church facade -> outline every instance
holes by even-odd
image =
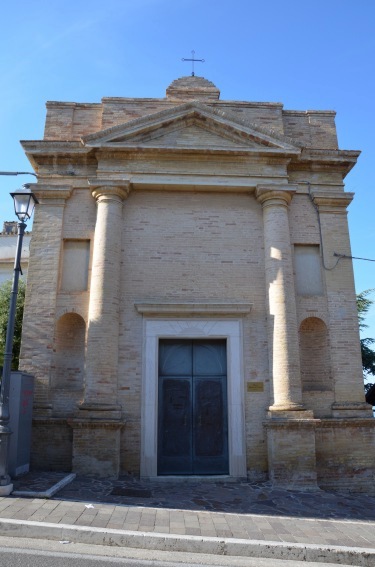
[[[143,478],[186,477],[271,479],[276,486],[366,489],[375,475],[375,424],[370,406],[365,403],[347,211],[354,194],[344,191],[343,179],[356,162],[359,152],[338,149],[333,111],[286,111],[281,104],[221,100],[218,88],[205,78],[191,76],[173,81],[161,99],[105,98],[99,103],[48,102],[44,140],[21,142],[39,178],[33,188],[39,200],[33,224],[20,367],[35,376],[32,466],[114,478],[122,473],[138,474]]]

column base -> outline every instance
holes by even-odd
[[[87,419],[75,418],[67,421],[73,430],[73,442],[72,471],[78,475],[95,477],[100,478],[118,478],[120,467],[120,439],[121,431],[125,424],[117,419],[105,419],[103,415],[99,418],[91,416]]]
[[[312,410],[307,410],[303,407],[300,409],[292,408],[285,406],[270,406],[267,415],[268,419],[273,420],[281,419],[294,420],[300,420],[313,419],[314,415]]]
[[[274,486],[297,490],[318,490],[317,479],[315,442],[315,428],[318,421],[310,418],[297,419],[296,417],[289,419],[284,415],[275,419],[271,411],[271,416],[264,425],[267,431],[269,477]]]
[[[269,407],[269,411],[301,411],[305,410],[305,406],[301,403],[289,402],[290,403],[280,404],[273,404],[273,405]]]
[[[372,406],[364,402],[336,402],[331,405],[332,410],[332,414],[333,418],[371,418],[373,417]]]

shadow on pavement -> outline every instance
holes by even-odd
[[[108,503],[117,505],[221,512],[243,514],[306,517],[304,518],[375,520],[375,496],[328,491],[305,492],[273,488],[269,482],[262,483],[213,481],[142,481],[132,476],[123,476],[116,480],[78,477],[54,495],[53,499],[61,500]],[[31,492],[43,492],[61,480],[68,473],[52,472],[31,472],[14,481],[15,490],[30,491],[30,497],[35,497]]]

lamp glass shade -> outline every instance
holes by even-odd
[[[35,196],[31,191],[29,185],[22,185],[22,188],[10,194],[14,201],[15,213],[20,221],[24,221],[26,219],[30,219],[34,209],[36,203],[38,202]]]

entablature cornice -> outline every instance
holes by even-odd
[[[329,212],[342,212],[346,213],[346,209],[354,198],[354,193],[350,192],[345,192],[339,193],[335,192],[323,191],[316,192],[312,191],[311,194],[314,203],[319,209],[320,213]]]
[[[159,174],[151,173],[149,174],[141,174],[131,175],[128,180],[131,189],[138,190],[150,190],[176,192],[182,191],[187,192],[208,192],[231,193],[254,193],[256,187],[260,182],[264,181],[264,177],[260,175],[258,177],[250,176],[226,176],[165,174]],[[275,176],[273,179],[276,188],[278,180],[281,184],[287,181],[285,176]],[[90,187],[92,183],[99,187],[104,185],[99,177],[94,180],[90,181]],[[122,182],[113,179],[113,187]]]
[[[192,155],[198,156],[202,155],[207,159],[207,155],[245,156],[249,158],[255,158],[260,157],[268,159],[282,159],[285,164],[289,163],[293,157],[298,151],[294,152],[280,148],[253,147],[253,148],[240,146],[236,147],[214,146],[209,147],[204,145],[197,144],[193,147],[187,145],[178,147],[168,146],[145,146],[134,144],[123,145],[121,144],[116,145],[112,144],[96,148],[95,155],[97,159],[110,158],[118,159],[119,157],[134,154],[139,154],[153,156],[157,156],[162,154],[178,156],[182,157]]]
[[[24,141],[22,139],[21,144],[26,153],[37,154],[85,154],[90,153],[91,149],[83,145],[81,141],[70,141],[48,140]]]
[[[85,148],[81,142],[59,141],[44,141],[21,141],[27,157],[35,170],[39,173],[39,169],[44,166],[51,167],[55,170],[57,166],[61,166],[59,168],[66,169],[65,175],[73,175],[72,170],[75,164],[84,163],[86,167],[91,162],[96,160],[89,148]],[[60,176],[61,171],[57,172]]]
[[[300,155],[293,157],[288,167],[289,171],[296,170],[322,171],[329,169],[339,171],[344,178],[350,171],[354,167],[361,152],[356,150],[344,150],[303,148]]]
[[[210,147],[198,143],[193,146],[144,146],[140,144],[128,145],[108,145],[92,148],[84,147],[81,142],[68,142],[42,141],[40,142],[24,142],[23,145],[29,160],[37,172],[42,168],[54,169],[46,175],[56,174],[60,175],[66,170],[65,175],[75,175],[75,169],[82,166],[91,168],[96,166],[99,161],[103,162],[107,160],[124,160],[128,161],[140,159],[144,162],[148,160],[170,159],[174,161],[186,162],[190,159],[205,161],[206,165],[210,159],[225,159],[234,162],[238,159],[245,160],[251,163],[257,163],[265,165],[280,165],[287,168],[298,150],[294,150],[265,146],[248,147],[242,146],[223,147],[215,146]]]

